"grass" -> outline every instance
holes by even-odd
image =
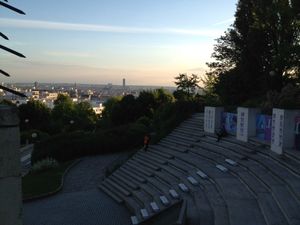
[[[57,191],[58,189],[61,185],[62,181],[62,177],[67,168],[73,163],[73,161],[69,161],[61,164],[56,168],[37,173],[30,173],[23,177],[22,180],[22,185],[23,199],[28,199],[51,193]]]

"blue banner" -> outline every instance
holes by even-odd
[[[234,113],[224,112],[222,114],[222,126],[223,124],[226,130],[229,134],[236,135],[237,127],[237,114]]]
[[[256,118],[256,137],[261,140],[269,142],[271,141],[271,134],[272,120],[272,116],[268,115],[257,115]]]

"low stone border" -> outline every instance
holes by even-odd
[[[69,171],[72,168],[80,162],[82,161],[82,159],[78,159],[76,160],[67,168],[62,176],[61,180],[61,184],[60,185],[56,190],[43,194],[28,198],[24,199],[23,198],[23,202],[28,202],[51,196],[58,193],[58,192],[62,190],[64,184],[64,180],[66,175]]]

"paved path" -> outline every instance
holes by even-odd
[[[112,199],[98,189],[97,185],[104,175],[104,168],[119,157],[125,157],[125,155],[116,154],[112,155],[109,155],[90,157],[85,158],[78,164],[70,170],[66,177],[63,190],[59,193],[53,196],[24,204],[23,221],[24,225],[98,225],[102,224],[109,225],[127,225],[131,224],[130,219],[130,213],[122,206],[113,201]]]

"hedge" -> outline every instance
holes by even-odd
[[[63,162],[87,155],[111,153],[125,151],[141,145],[142,145],[143,141],[143,137],[148,131],[146,126],[142,124],[136,123],[135,124],[131,124],[117,127],[112,129],[105,130],[94,132],[88,132],[78,131],[70,133],[64,133],[51,137],[46,140],[40,142],[35,144],[34,150],[32,154],[32,163],[48,157],[54,158],[59,161]]]

